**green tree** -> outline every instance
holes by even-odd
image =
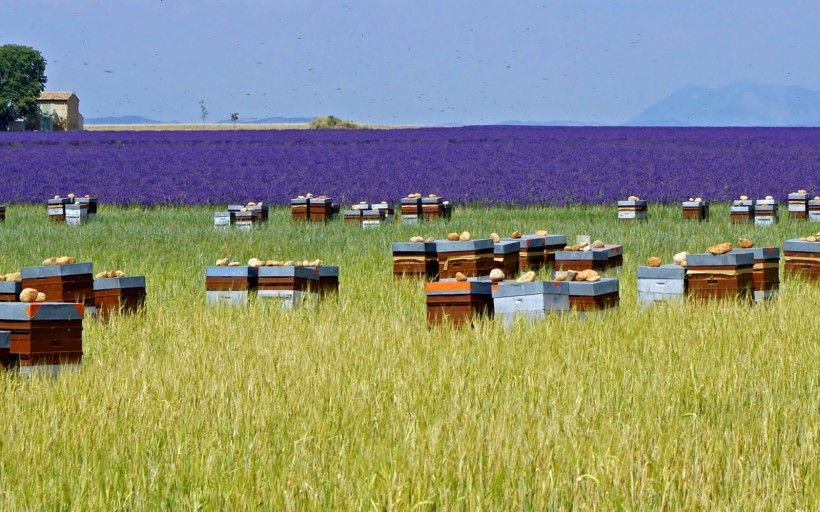
[[[36,99],[44,89],[47,79],[45,74],[46,61],[38,50],[25,46],[8,44],[0,47],[0,131],[5,131],[13,120],[21,117],[28,118],[36,118],[39,112]]]
[[[205,104],[204,100],[200,100],[199,103],[200,108],[201,112],[200,113],[202,120],[203,125],[204,125],[209,113],[206,107],[205,108]]]
[[[230,118],[234,125],[235,128],[236,126],[236,124],[239,118],[239,117],[238,113],[235,112],[231,114]]]

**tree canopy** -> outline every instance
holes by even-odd
[[[46,61],[39,51],[29,47],[11,44],[0,46],[0,131],[5,131],[12,120],[23,117],[28,118],[36,117],[38,110],[36,103],[36,98],[44,89],[47,79],[45,74]]]

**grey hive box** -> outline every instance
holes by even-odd
[[[778,202],[774,200],[760,200],[755,202],[754,213],[754,221],[756,226],[767,226],[775,224],[779,221]]]
[[[258,268],[258,298],[263,299],[277,300],[281,306],[288,309],[301,306],[306,303],[314,302],[318,299],[319,287],[319,271],[309,267],[283,266],[266,266]]]
[[[89,220],[88,215],[88,210],[87,205],[71,204],[66,204],[64,210],[65,223],[68,225],[80,225],[84,224]]]
[[[646,220],[648,212],[648,200],[643,200],[629,201],[617,201],[618,215],[618,219],[621,221]]]
[[[643,306],[656,302],[684,299],[687,291],[686,282],[686,269],[676,264],[668,264],[657,267],[637,266],[637,286],[639,303]]]
[[[569,283],[556,281],[538,281],[522,283],[514,281],[506,281],[492,285],[492,291],[494,306],[494,315],[502,320],[505,326],[509,327],[513,324],[516,314],[530,321],[542,318],[549,312],[562,312],[570,310],[569,295]]]
[[[807,219],[811,222],[820,222],[820,200],[815,200],[813,199],[808,201],[808,215]]]

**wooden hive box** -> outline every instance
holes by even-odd
[[[249,295],[257,289],[258,276],[257,268],[248,266],[207,266],[205,276],[206,304],[211,305],[221,304],[240,305],[246,305],[249,300]]]
[[[261,203],[256,203],[256,204],[247,208],[252,212],[255,217],[255,222],[259,223],[263,222],[267,222],[269,218],[269,208],[267,204]]]
[[[319,289],[319,271],[309,267],[283,266],[266,266],[258,268],[258,298],[278,300],[282,307],[289,308],[297,307],[308,302],[314,302],[318,299]]]
[[[501,242],[517,241],[519,244],[519,272],[539,271],[545,265],[545,253],[546,237],[537,235],[524,235],[519,238],[503,238]]]
[[[117,278],[102,278],[94,280],[95,304],[98,316],[105,319],[114,314],[124,314],[137,313],[144,310],[146,295],[145,276],[128,276]]]
[[[438,220],[443,218],[443,199],[440,197],[427,197],[421,199],[421,211],[423,220]]]
[[[755,200],[734,200],[730,209],[730,222],[734,224],[740,224],[754,221]]]
[[[751,300],[753,296],[754,279],[753,275],[754,255],[748,252],[731,251],[722,255],[704,254],[690,254],[687,258],[687,280],[690,297],[701,299],[718,299]]]
[[[0,303],[0,331],[10,331],[9,355],[11,362],[19,365],[21,373],[28,373],[34,367],[44,367],[48,369],[61,365],[78,365],[82,359],[82,338],[84,306],[80,304],[46,302],[42,303],[21,303]]]
[[[519,273],[520,263],[519,259],[520,243],[518,240],[502,240],[493,245],[494,255],[494,260],[495,268],[502,270],[507,277],[511,277]]]
[[[19,299],[19,295],[22,290],[22,283],[19,281],[0,281],[0,302],[17,302]]]
[[[809,193],[788,193],[788,212],[790,218],[803,219],[808,218],[808,205],[810,197]]]
[[[308,267],[313,273],[317,280],[319,299],[338,294],[339,286],[339,266],[326,266],[322,265],[317,267]]]
[[[309,220],[313,222],[328,222],[332,219],[333,213],[333,204],[331,198],[321,197],[316,198],[311,198],[309,201]]]
[[[92,221],[96,219],[98,208],[98,202],[97,198],[87,197],[78,197],[74,199],[74,204],[86,206],[87,212],[87,220]]]
[[[345,210],[343,216],[343,223],[348,224],[360,226],[362,221],[362,210],[356,209],[352,209],[350,210]]]
[[[556,281],[540,281],[521,283],[514,281],[505,281],[493,285],[492,290],[494,309],[494,316],[501,319],[506,327],[512,326],[515,316],[519,315],[531,321],[542,318],[549,312],[561,312],[570,310],[569,283]]]
[[[778,208],[778,202],[774,200],[759,200],[755,202],[754,213],[754,219],[755,225],[762,226],[768,226],[777,223],[779,219]]]
[[[578,271],[592,269],[590,270],[602,271],[621,266],[623,261],[623,249],[621,245],[608,244],[601,248],[593,248],[589,251],[559,251],[555,253],[555,270],[573,270]]]
[[[291,216],[292,220],[299,221],[309,221],[309,216],[310,204],[308,198],[295,198],[290,200],[291,206]]]
[[[676,264],[669,264],[658,267],[637,266],[637,287],[639,304],[646,306],[656,302],[679,300],[686,298],[687,289],[686,269]]]
[[[428,279],[435,279],[438,275],[438,259],[435,242],[398,242],[392,244],[393,270],[394,277],[400,277],[404,276],[413,277],[420,277]]]
[[[617,204],[619,221],[623,221],[646,220],[648,212],[648,200],[637,200],[635,201],[618,201]]]
[[[820,200],[813,199],[808,201],[808,220],[811,222],[820,222]]]
[[[385,221],[385,210],[378,210],[370,209],[362,211],[362,221],[361,223],[363,228],[369,228],[378,227],[382,225]]]
[[[50,302],[73,302],[85,304],[90,313],[94,313],[94,296],[92,266],[91,262],[69,264],[27,267],[21,268],[22,288],[33,288],[46,294],[46,300]]]
[[[52,221],[61,222],[65,222],[65,206],[71,203],[71,200],[67,198],[60,198],[58,199],[48,199],[47,203],[48,209],[48,213],[49,217]]]
[[[233,219],[230,212],[225,211],[223,212],[213,212],[214,226],[215,228],[221,230],[229,230]]]
[[[10,346],[11,340],[11,331],[0,331],[0,368],[5,369],[9,367],[11,362]]]
[[[684,220],[689,220],[706,221],[709,217],[709,205],[708,201],[684,201],[682,204],[682,215]]]
[[[416,224],[422,219],[421,198],[402,198],[400,201],[400,207],[403,224]]]
[[[440,279],[455,279],[458,272],[463,274],[470,279],[488,278],[491,271],[495,268],[494,253],[494,245],[492,239],[477,239],[468,241],[455,241],[439,240],[435,242],[438,261],[438,273]]]
[[[64,220],[67,225],[74,225],[76,226],[84,224],[88,221],[88,210],[87,205],[71,204],[67,204],[64,208]]]
[[[395,211],[393,205],[385,201],[371,204],[371,209],[375,210],[382,211],[384,215],[384,221],[388,223],[394,222],[395,218]]]
[[[6,205],[4,204],[0,204],[0,222],[1,222],[5,221],[6,217]]]
[[[245,209],[245,211],[240,210],[240,211],[235,212],[234,217],[235,220],[234,225],[237,230],[244,231],[249,231],[253,229],[253,227],[257,221],[257,216],[252,210]]]
[[[567,246],[568,240],[567,235],[550,234],[545,235],[544,256],[544,261],[543,265],[555,265],[555,254],[560,251],[561,251]]]
[[[427,319],[429,324],[436,324],[450,321],[456,325],[469,324],[483,315],[492,316],[493,312],[492,283],[488,281],[467,281],[463,282],[451,281],[449,282],[436,282],[426,283],[426,295]]]
[[[569,288],[569,298],[570,310],[587,314],[588,313],[602,311],[618,307],[620,298],[619,295],[619,280],[616,278],[603,278],[595,282],[577,281],[572,281],[568,282]]]
[[[734,251],[742,253],[747,252],[753,254],[754,258],[753,270],[754,296],[756,302],[761,302],[775,296],[779,289],[779,283],[780,247],[760,247],[762,248],[734,249]]]
[[[784,242],[783,250],[784,258],[784,271],[790,274],[803,276],[815,280],[820,280],[820,242],[814,242],[802,241],[798,239],[789,239]]]

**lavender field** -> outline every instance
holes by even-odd
[[[3,178],[0,203],[38,203],[56,194],[90,194],[107,203],[154,205],[177,204],[222,204],[251,199],[284,205],[294,196],[308,192],[327,195],[342,203],[363,200],[396,200],[410,192],[434,192],[464,204],[591,204],[611,202],[633,194],[654,202],[671,203],[693,196],[724,202],[745,193],[751,197],[773,196],[784,200],[787,193],[803,188],[814,194],[820,193],[820,129],[728,128],[616,128],[512,127],[481,127],[335,131],[280,131],[5,133],[0,138],[0,172]]]

